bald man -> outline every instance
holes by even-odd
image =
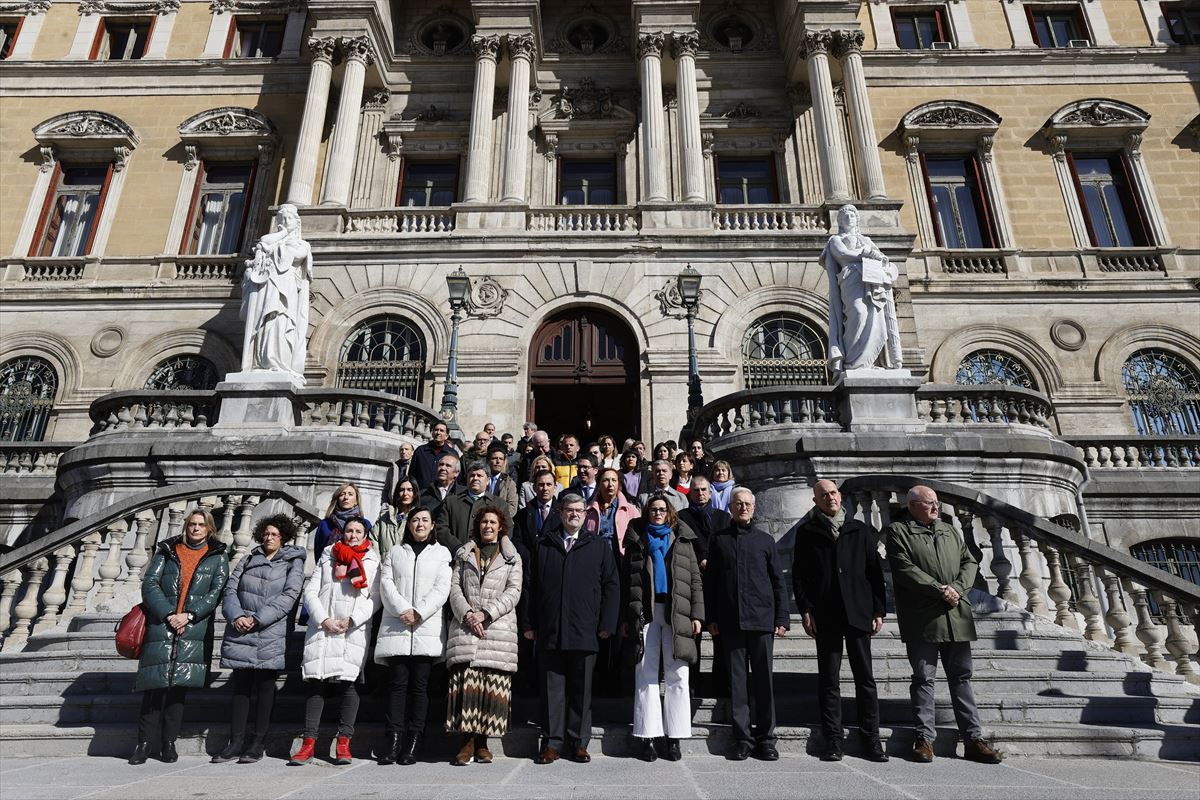
[[[869,525],[847,516],[838,486],[831,480],[818,480],[813,489],[814,508],[797,524],[792,574],[794,597],[806,633],[817,641],[818,689],[824,738],[821,760],[841,761],[844,751],[839,677],[844,645],[854,678],[859,734],[865,758],[877,762],[889,761],[880,741],[877,690],[873,675],[870,639],[882,629],[885,612],[885,589],[881,561],[877,548],[878,533]]]

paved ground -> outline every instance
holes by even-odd
[[[8,759],[0,764],[0,799],[71,800],[78,798],[144,798],[154,800],[177,798],[247,798],[258,800],[281,798],[480,798],[484,800],[551,798],[634,798],[658,800],[677,798],[864,799],[885,798],[977,800],[1195,800],[1200,798],[1200,764],[1083,759],[1010,758],[998,766],[984,766],[944,757],[927,766],[896,760],[881,766],[853,758],[829,765],[809,756],[785,755],[778,763],[730,762],[716,756],[688,756],[681,762],[647,764],[633,759],[596,756],[589,766],[563,762],[541,767],[525,759],[498,758],[494,764],[456,768],[440,763],[382,767],[365,760],[343,768],[324,763],[288,768],[282,760],[270,759],[256,765],[211,765],[195,756],[170,766],[155,761],[134,768],[115,758]]]

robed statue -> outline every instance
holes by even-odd
[[[858,231],[858,210],[852,205],[845,205],[838,211],[838,233],[830,237],[820,256],[820,263],[825,267],[830,287],[829,320],[829,357],[831,369],[836,372],[867,368],[899,368],[903,365],[893,290],[899,271],[870,239]]]
[[[302,384],[303,378],[309,310],[309,289],[312,278],[312,254],[310,245],[301,238],[300,218],[295,205],[283,204],[278,209],[277,230],[262,236],[255,246],[252,258],[248,259],[242,283],[241,317],[245,322],[241,371],[270,371],[287,373]]]

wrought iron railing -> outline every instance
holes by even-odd
[[[756,359],[748,358],[742,361],[744,381],[748,389],[753,389],[789,385],[827,385],[831,383],[827,359],[771,358]]]

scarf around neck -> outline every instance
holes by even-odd
[[[369,539],[365,539],[360,545],[351,546],[340,540],[334,543],[332,547],[333,567],[333,577],[338,580],[350,579],[353,586],[358,589],[365,588],[368,584],[363,557],[371,549],[371,543]]]
[[[713,490],[711,504],[715,509],[720,510],[727,511],[731,491],[734,486],[734,480],[724,481],[716,481],[709,481]]]
[[[664,524],[647,524],[646,529],[647,533],[648,549],[651,558],[654,571],[654,586],[657,594],[665,594],[668,590],[668,582],[665,558],[670,545],[671,528]]]
[[[351,518],[362,516],[357,504],[349,509],[343,510],[335,508],[329,515],[329,519],[332,520],[332,525],[339,535]],[[340,534],[337,538],[340,538]]]

